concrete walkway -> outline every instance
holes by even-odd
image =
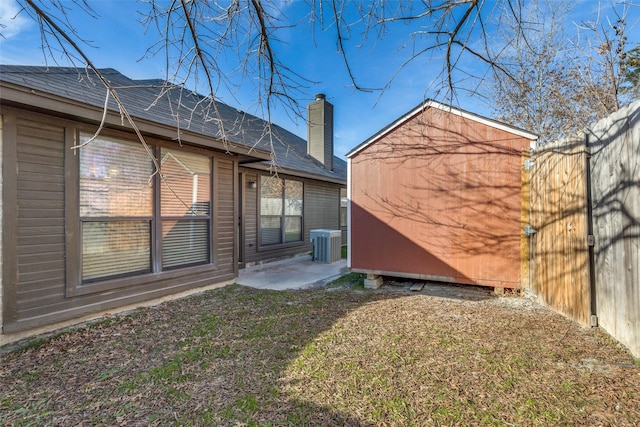
[[[290,289],[305,289],[324,285],[348,273],[345,259],[329,264],[313,262],[310,255],[306,255],[268,263],[261,264],[241,269],[236,283],[243,285],[261,289],[283,290]]]

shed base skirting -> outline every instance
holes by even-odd
[[[482,280],[482,282],[472,282],[461,280],[455,277],[403,272],[380,270],[358,268],[350,267],[351,272],[368,274],[368,276],[385,276],[438,282],[459,284],[466,285],[481,286],[500,289],[519,289],[521,286],[519,282],[511,282]],[[368,279],[371,279],[368,277],[365,281],[365,288]]]

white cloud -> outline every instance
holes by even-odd
[[[4,39],[8,39],[18,34],[32,24],[32,21],[26,16],[24,12],[20,13],[20,8],[15,0],[2,0],[0,3],[0,33]]]

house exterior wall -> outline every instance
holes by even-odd
[[[243,209],[242,207],[243,217],[241,223],[243,239],[243,246],[244,253],[242,258],[245,263],[251,265],[261,260],[258,250],[258,221],[257,217],[258,207],[258,193],[257,184],[259,180],[258,175],[254,170],[248,170],[240,167],[241,172],[243,172],[244,180],[243,193],[244,191],[243,201]],[[247,184],[250,182],[256,182],[256,188],[252,188]]]
[[[2,274],[3,268],[3,199],[0,195],[0,331],[2,331],[3,325],[3,309],[4,305],[3,292],[3,276]],[[0,191],[3,187],[3,174],[4,170],[3,163],[3,117],[0,112]]]
[[[529,139],[439,109],[427,108],[350,157],[350,224],[351,230],[350,267],[355,271],[487,286],[512,288],[521,286],[520,265],[522,232],[521,213],[521,157],[529,148]]]
[[[12,108],[3,108],[2,122],[3,170],[2,228],[4,247],[16,248],[11,251],[3,251],[2,266],[3,333],[17,332],[174,294],[230,280],[236,276],[235,239],[235,178],[237,174],[236,158],[225,154],[213,153],[213,175],[212,264],[202,265],[117,279],[119,286],[105,288],[104,283],[86,285],[94,288],[71,292],[68,282],[73,275],[70,269],[78,268],[79,262],[73,255],[77,239],[75,227],[68,227],[73,204],[69,202],[68,193],[77,189],[71,164],[74,153],[69,149],[77,132],[96,130],[81,123]],[[148,142],[160,144],[164,142],[148,138]]]
[[[311,252],[312,248],[310,240],[310,230],[317,229],[340,229],[339,224],[340,189],[345,187],[338,184],[325,183],[320,181],[279,174],[280,178],[297,180],[303,182],[303,242],[290,243],[282,245],[260,246],[258,233],[259,223],[259,183],[255,189],[249,187],[248,182],[260,182],[259,175],[269,175],[266,171],[258,171],[247,168],[239,168],[244,176],[244,213],[243,217],[244,243],[244,260],[246,264],[250,265],[267,261]]]
[[[237,259],[235,250],[236,220],[237,215],[236,208],[236,189],[237,163],[224,157],[214,158],[214,196],[213,203],[214,221],[213,225],[214,231],[214,240],[215,262],[221,270],[222,274],[237,276]]]
[[[310,230],[319,229],[324,229],[339,230],[340,186],[310,181],[305,185],[305,240],[310,242]]]

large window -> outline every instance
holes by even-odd
[[[80,150],[80,211],[82,242],[82,281],[90,281],[104,277],[151,272],[150,246],[151,240],[151,225],[153,213],[153,190],[150,178],[153,174],[153,163],[140,144],[116,141],[102,138],[87,145]]]
[[[288,179],[284,180],[273,176],[260,176],[260,227],[261,245],[263,246],[302,241],[303,211],[303,182]]]
[[[162,264],[164,269],[206,263],[209,259],[209,248],[210,202],[211,162],[209,158],[191,153],[174,150],[163,149],[161,167],[164,178],[161,182],[162,255]]]
[[[211,196],[211,161],[208,157],[178,150],[156,148],[155,153],[160,160],[162,174],[154,174],[154,165],[148,153],[140,144],[109,138],[99,138],[79,150],[80,176],[79,186],[81,247],[81,281],[85,283],[112,278],[154,272],[210,262]],[[89,138],[81,134],[81,143]]]

